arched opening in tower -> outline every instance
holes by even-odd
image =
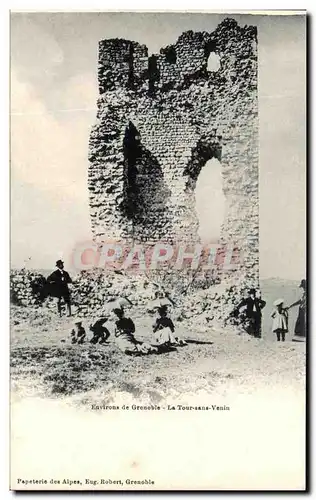
[[[130,120],[126,128],[123,143],[124,164],[123,175],[123,200],[120,207],[125,217],[131,221],[132,232],[131,236],[143,237],[152,235],[158,227],[164,223],[165,209],[166,202],[170,196],[170,191],[165,183],[162,169],[160,164],[156,157],[142,144],[140,132]]]
[[[210,52],[207,63],[207,71],[213,72],[217,72],[220,68],[221,63],[220,62],[220,56],[215,52]]]
[[[202,168],[196,182],[195,191],[195,207],[199,224],[198,236],[200,237],[202,243],[211,243],[216,242],[220,239],[221,229],[225,215],[225,196],[223,192],[222,166],[218,159],[214,158],[208,160]]]
[[[132,122],[129,122],[125,130],[125,134],[123,143],[124,165],[124,187],[123,191],[124,200],[122,204],[122,208],[128,218],[133,218],[139,209],[138,200],[138,195],[139,195],[137,183],[137,177],[138,171],[137,164],[141,155],[140,134]]]
[[[191,205],[191,210],[195,213],[197,232],[194,236],[199,238],[204,243],[213,243],[219,240],[221,233],[221,228],[224,222],[226,206],[226,200],[223,189],[222,168],[221,162],[222,152],[221,136],[217,135],[215,130],[199,138],[196,145],[191,152],[191,157],[183,173],[187,177],[186,186],[186,192]]]
[[[211,40],[209,40],[205,47],[206,69],[209,72],[216,72],[220,69],[221,65],[221,61],[220,56],[217,50],[216,44]]]

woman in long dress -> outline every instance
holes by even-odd
[[[289,309],[297,305],[299,306],[298,314],[297,319],[295,325],[293,341],[300,340],[304,340],[306,337],[306,280],[302,279],[299,287],[303,289],[303,293],[302,298],[290,305],[288,308]]]

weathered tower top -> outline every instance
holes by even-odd
[[[133,41],[122,39],[106,39],[99,42],[99,58],[98,77],[100,94],[110,90],[121,88],[131,89],[135,91],[142,89],[159,90],[169,90],[173,88],[179,89],[193,80],[211,78],[207,68],[207,62],[210,54],[214,52],[220,56],[222,71],[229,69],[233,72],[242,68],[241,62],[251,56],[255,57],[255,50],[257,38],[257,28],[252,26],[239,27],[234,19],[226,18],[213,33],[188,31],[183,33],[174,45],[170,45],[161,49],[159,53],[148,57],[148,50],[146,46]],[[231,60],[231,68],[227,67],[227,56],[235,56]],[[243,72],[239,75],[245,77]]]

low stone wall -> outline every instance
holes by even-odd
[[[178,288],[173,288],[174,278],[172,273],[165,273],[159,282],[151,281],[150,276],[140,275],[130,275],[114,272],[105,272],[99,269],[93,269],[89,271],[84,271],[73,277],[73,283],[71,287],[71,300],[75,317],[100,317],[108,310],[107,305],[120,298],[128,298],[131,304],[130,315],[145,316],[154,310],[152,306],[157,293],[170,296],[173,303],[169,309],[171,316],[177,321],[191,323],[196,327],[202,328],[222,324],[232,324],[230,314],[246,293],[246,286],[241,290],[232,284],[215,283],[203,289],[189,277],[186,282],[178,282]],[[45,279],[43,275],[34,271],[23,269],[11,271],[11,303],[26,308],[44,308],[57,315],[56,298],[47,297],[44,290]],[[165,284],[161,288],[161,282]]]
[[[45,280],[43,275],[33,270],[29,270],[25,269],[12,269],[10,275],[10,298],[12,304],[27,307],[34,306],[32,307],[40,306],[44,301],[44,296],[40,291]]]

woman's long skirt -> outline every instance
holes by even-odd
[[[298,316],[296,321],[295,328],[294,332],[296,337],[300,337],[305,338],[306,336],[306,326],[305,311],[303,308],[299,308]]]

